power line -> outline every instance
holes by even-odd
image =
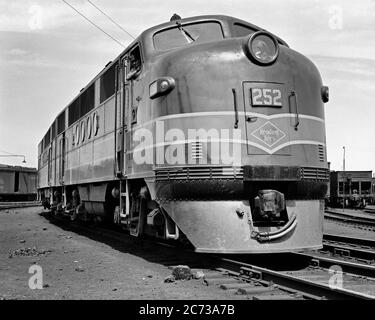
[[[86,0],[94,7],[104,15],[117,26],[123,31],[127,34],[134,39],[135,39],[135,37],[122,27],[122,26],[112,19],[109,15],[104,12],[96,5],[89,0]]]
[[[125,44],[124,46],[122,43],[112,36],[105,31],[93,22],[83,14],[80,12],[74,7],[66,1],[64,0],[62,0],[63,2],[69,6],[80,15],[90,23],[93,25],[108,36],[109,37],[120,45],[124,48],[125,48]]]

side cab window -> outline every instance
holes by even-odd
[[[137,45],[129,52],[128,59],[129,63],[128,66],[129,66],[127,75],[126,79],[129,80],[134,79],[139,75],[142,68],[142,62],[140,49],[139,45]]]

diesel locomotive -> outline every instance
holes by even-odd
[[[328,101],[328,87],[323,86],[319,71],[309,59],[289,47],[286,42],[275,35],[246,21],[223,15],[198,16],[183,19],[175,15],[170,21],[145,30],[113,61],[109,63],[58,115],[38,146],[38,197],[53,214],[68,215],[71,219],[98,220],[117,224],[137,238],[142,235],[191,243],[197,252],[222,253],[274,253],[322,247],[323,211],[329,176],[326,149],[324,103]]]

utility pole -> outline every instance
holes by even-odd
[[[346,177],[345,170],[345,146],[343,146],[343,212],[345,208],[345,181]]]

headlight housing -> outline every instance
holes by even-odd
[[[279,45],[276,39],[272,35],[267,32],[263,31],[259,31],[250,35],[246,40],[244,46],[244,50],[248,57],[256,63],[262,65],[269,65],[275,62],[279,54]]]
[[[166,94],[173,90],[175,86],[175,80],[171,77],[163,77],[157,79],[150,84],[149,89],[149,94],[151,99],[154,99],[158,97]]]

